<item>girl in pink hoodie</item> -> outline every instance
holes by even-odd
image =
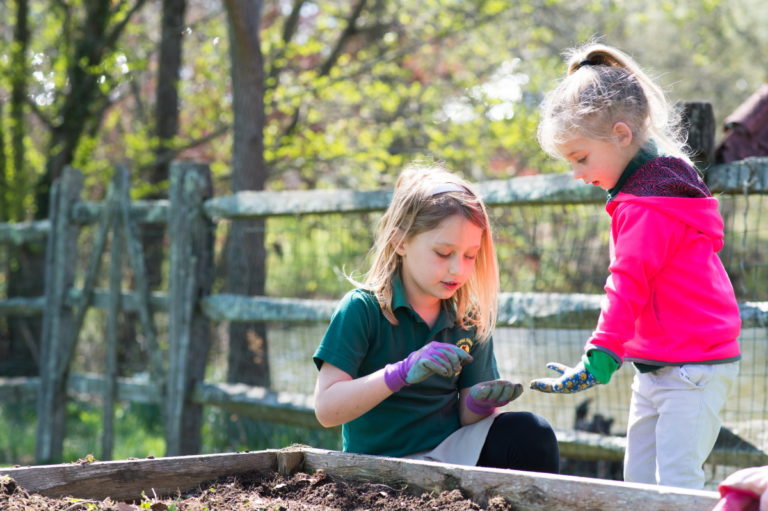
[[[607,382],[624,361],[633,362],[636,372],[632,387],[624,465],[624,480],[700,489],[704,484],[703,464],[714,446],[721,424],[719,413],[738,374],[740,315],[733,288],[717,253],[723,246],[723,221],[714,198],[684,152],[665,95],[627,54],[602,44],[591,44],[568,52],[568,76],[545,98],[538,138],[544,150],[571,163],[574,177],[608,191],[607,212],[611,217],[609,278],[597,326],[587,343],[582,359],[574,368],[551,362],[548,367],[560,373],[559,377],[532,380],[531,388],[545,392],[573,393]]]

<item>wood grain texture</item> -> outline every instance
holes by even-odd
[[[27,491],[55,498],[70,497],[101,500],[109,497],[115,500],[140,499],[143,491],[146,495],[168,496],[180,491],[192,489],[205,482],[224,476],[253,471],[275,471],[277,467],[278,451],[269,450],[244,453],[232,453],[86,463],[82,464],[76,463],[13,468],[0,468],[0,475],[8,475]]]
[[[439,463],[360,455],[307,448],[304,452],[304,469],[309,472],[322,470],[331,475],[351,480],[372,481],[388,484],[407,484],[428,491],[459,489],[482,507],[491,497],[502,496],[520,511],[637,511],[710,511],[718,501],[718,493],[577,477],[519,471],[460,466]]]

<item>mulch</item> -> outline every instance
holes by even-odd
[[[385,484],[353,482],[337,478],[320,471],[312,474],[298,473],[288,477],[273,473],[250,473],[227,477],[201,486],[193,491],[163,498],[150,494],[135,502],[116,502],[109,499],[101,501],[67,498],[50,498],[28,493],[9,478],[0,478],[0,509],[7,511],[139,511],[148,509],[152,511],[211,511],[216,510],[239,511],[358,511],[372,510],[393,511],[513,511],[513,506],[500,497],[492,498],[485,507],[481,507],[457,490],[418,494],[418,490],[407,486],[393,487]]]

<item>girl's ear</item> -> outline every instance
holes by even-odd
[[[631,144],[633,140],[633,136],[632,131],[626,123],[620,121],[615,123],[612,130],[612,134],[617,144],[622,148],[627,147]]]
[[[392,238],[391,243],[395,253],[403,257],[405,253],[404,242],[404,234],[402,230],[398,228]]]

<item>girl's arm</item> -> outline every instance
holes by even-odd
[[[315,413],[318,420],[323,427],[333,427],[354,420],[369,411],[393,393],[385,382],[383,368],[369,375],[354,379],[348,374],[330,363],[324,362],[322,366],[315,386],[314,399]]]

